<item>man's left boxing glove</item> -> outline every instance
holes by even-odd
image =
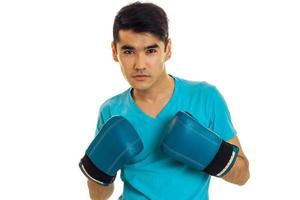
[[[214,176],[221,177],[228,173],[234,164],[238,154],[239,148],[236,146],[225,141],[216,134],[216,133],[202,125],[198,120],[188,113],[186,112],[179,111],[173,118],[166,128],[164,136],[161,145],[161,150],[166,154],[174,159]]]
[[[124,117],[120,116],[113,116],[104,124],[100,131],[91,143],[86,151],[84,156],[81,160],[79,164],[80,168],[85,175],[91,180],[99,184],[106,186],[110,185],[114,180],[116,176],[118,170],[121,168],[140,152],[142,151],[143,147],[142,142],[137,133],[131,124]]]

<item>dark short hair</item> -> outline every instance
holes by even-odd
[[[163,41],[165,45],[167,44],[169,35],[168,30],[168,19],[166,14],[164,10],[160,7],[152,3],[147,3],[135,2],[124,7],[118,12],[115,18],[113,26],[113,39],[114,43],[120,42],[119,33],[120,30],[132,30],[137,33],[142,32],[147,32],[152,34],[158,37],[162,41]]]

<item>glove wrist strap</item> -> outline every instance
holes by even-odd
[[[209,174],[214,176],[221,177],[228,173],[232,167],[235,162],[236,159],[239,151],[238,147],[229,143],[223,140],[218,151],[215,157],[203,171]]]
[[[86,154],[85,154],[83,158],[81,160],[79,164],[79,166],[85,176],[89,179],[101,185],[106,186],[107,186],[113,183],[115,179],[116,176],[111,176],[103,172],[96,167],[89,158]]]

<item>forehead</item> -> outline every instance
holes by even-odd
[[[125,45],[129,45],[132,46],[136,48],[141,48],[146,47],[150,45],[156,44],[160,46],[164,45],[164,43],[156,36],[150,33],[145,32],[137,33],[131,30],[120,30],[119,33],[119,37],[120,41],[116,44],[121,46]]]

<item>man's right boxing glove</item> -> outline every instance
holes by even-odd
[[[237,157],[239,151],[238,147],[227,142],[222,139],[215,133],[201,124],[191,115],[189,113],[179,111],[168,125],[161,145],[161,148],[163,152],[174,159],[214,176],[221,177],[230,171]]]
[[[137,133],[131,124],[124,117],[120,116],[113,116],[104,124],[100,131],[91,143],[86,151],[84,156],[81,160],[79,164],[80,168],[87,178],[99,184],[106,186],[112,184],[116,176],[118,170],[121,168],[140,152],[142,151],[143,147],[142,142]]]

